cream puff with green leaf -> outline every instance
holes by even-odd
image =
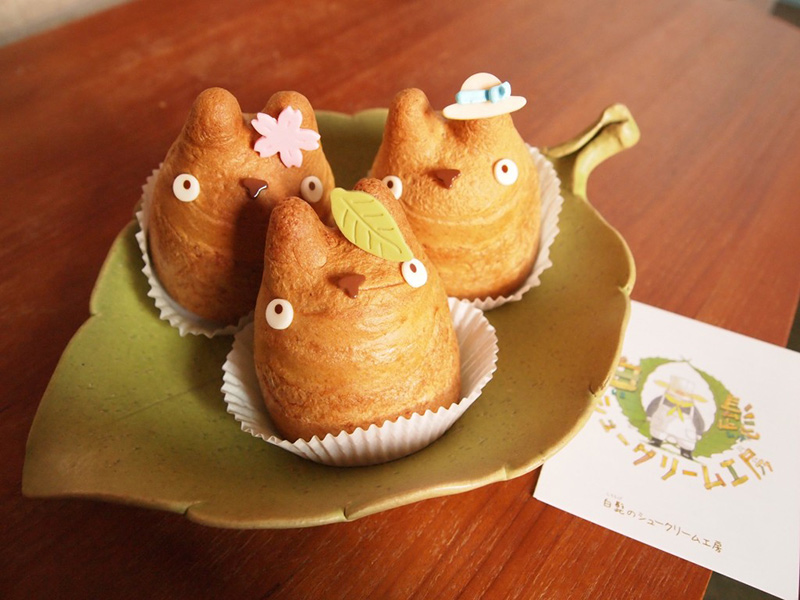
[[[386,185],[376,179],[363,179],[350,192],[337,188],[331,193],[331,207],[337,227],[327,227],[301,198],[286,198],[273,208],[266,236],[263,276],[254,318],[254,360],[260,388],[273,423],[288,440],[307,439],[360,429],[448,406],[460,400],[460,370],[459,351],[445,292],[436,270],[413,233],[398,202]]]
[[[222,324],[233,324],[253,310],[260,285],[266,228],[270,213],[277,200],[290,195],[301,197],[318,217],[332,224],[329,197],[334,181],[331,169],[321,147],[315,115],[309,101],[299,93],[290,91],[274,93],[261,113],[244,115],[234,95],[221,88],[211,88],[201,93],[195,101],[180,134],[169,150],[159,171],[149,204],[148,246],[154,269],[162,286],[179,305],[203,319]]]

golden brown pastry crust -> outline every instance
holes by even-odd
[[[272,419],[287,439],[308,438],[352,430],[452,404],[460,399],[460,367],[458,346],[443,286],[421,245],[416,241],[396,199],[380,181],[372,179],[359,182],[355,187],[378,198],[394,217],[415,257],[427,267],[428,279],[424,286],[412,289],[401,276],[401,264],[373,256],[347,241],[338,229],[324,226],[305,203],[293,197],[279,203],[274,209],[267,233],[264,274],[255,314],[254,357],[261,390]],[[276,297],[291,301],[295,316],[289,328],[277,331],[268,325],[265,316],[268,303]],[[341,278],[354,273],[366,276],[355,299],[350,297],[336,284]]]
[[[204,318],[221,323],[234,323],[254,308],[262,272],[265,235],[269,215],[277,199],[292,195],[300,196],[300,184],[306,176],[315,175],[323,182],[324,197],[313,205],[321,218],[331,223],[329,193],[334,184],[332,172],[321,147],[304,153],[301,167],[285,168],[277,155],[263,158],[252,148],[260,136],[249,123],[255,115],[243,114],[236,99],[222,88],[211,88],[201,93],[195,101],[182,131],[170,149],[159,172],[152,197],[148,239],[150,255],[157,275],[171,297],[188,310]],[[287,105],[301,111],[303,128],[317,130],[315,115],[307,99],[297,92],[278,92],[272,96],[262,112],[276,118]],[[182,202],[175,197],[172,187],[175,177],[184,173],[192,174],[200,184],[200,194],[193,202]],[[247,177],[268,182],[268,187],[253,200],[242,182]]]
[[[399,176],[403,185],[401,201],[411,226],[437,268],[449,295],[470,299],[505,295],[517,289],[527,277],[534,263],[539,244],[541,211],[538,173],[529,151],[508,114],[476,120],[445,120],[433,111],[424,93],[417,89],[407,89],[397,95],[390,108],[381,145],[372,167],[371,176],[381,179],[390,175]],[[500,159],[512,159],[518,167],[519,175],[514,185],[501,185],[494,176],[494,166]],[[449,189],[433,174],[436,169],[457,169],[459,173]]]

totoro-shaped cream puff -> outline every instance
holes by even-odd
[[[148,238],[149,251],[156,274],[169,295],[185,309],[205,319],[222,324],[234,323],[254,309],[261,278],[266,229],[270,213],[277,200],[291,195],[301,197],[312,206],[319,218],[331,222],[329,194],[334,184],[332,172],[321,147],[315,115],[308,100],[298,92],[278,92],[271,97],[262,112],[255,115],[243,114],[235,97],[222,88],[211,88],[201,93],[195,101],[181,133],[171,147],[159,171],[151,199]]]
[[[505,96],[493,102],[488,101],[490,85],[498,89],[499,80],[487,74],[479,74],[467,80],[461,91],[482,94],[479,98],[467,98],[468,110],[444,111],[452,117],[445,119],[434,111],[421,89],[406,89],[398,94],[390,107],[381,145],[372,165],[371,175],[385,182],[400,201],[416,236],[437,268],[449,295],[464,299],[479,299],[507,295],[520,287],[530,273],[538,251],[541,213],[538,174],[529,150],[517,131],[508,112],[524,105],[524,98]]]
[[[331,199],[338,227],[328,227],[319,220],[310,206],[297,197],[278,202],[272,213],[266,238],[263,276],[254,318],[254,360],[259,383],[271,420],[289,441],[348,432],[449,405],[460,400],[460,373],[459,350],[444,288],[434,267],[406,221],[402,209],[388,188],[377,179],[362,179],[350,193],[336,188]]]

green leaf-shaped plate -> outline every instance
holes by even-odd
[[[547,151],[561,178],[565,202],[560,217],[560,233],[550,251],[554,265],[542,275],[542,284],[517,301],[487,314],[497,331],[500,348],[498,370],[479,400],[444,437],[415,455],[380,466],[336,469],[304,460],[243,432],[226,410],[221,391],[223,363],[233,338],[182,337],[159,317],[147,290],[133,222],[119,234],[101,271],[91,301],[91,316],[75,335],[63,355],[45,393],[30,431],[23,476],[23,492],[30,497],[80,496],[176,511],[204,524],[234,528],[298,527],[348,520],[423,499],[463,491],[530,472],[571,438],[587,419],[616,362],[629,310],[629,294],[633,281],[633,261],[623,240],[584,199],[585,179],[598,162],[636,140],[628,134],[636,126],[628,114],[608,117],[608,110],[598,124],[571,142]],[[386,110],[371,110],[352,116],[321,112],[318,117],[322,139],[340,186],[349,188],[367,171],[381,138]]]

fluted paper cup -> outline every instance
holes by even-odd
[[[232,348],[223,367],[223,391],[228,411],[241,425],[242,430],[294,454],[319,463],[335,466],[359,466],[377,464],[406,456],[427,446],[443,435],[477,399],[495,371],[498,351],[496,332],[481,311],[467,302],[450,298],[449,304],[459,345],[461,362],[461,400],[447,407],[390,421],[364,429],[358,428],[352,433],[344,432],[292,442],[283,439],[271,421],[260,390],[253,361],[253,325],[249,324],[236,334]]]

